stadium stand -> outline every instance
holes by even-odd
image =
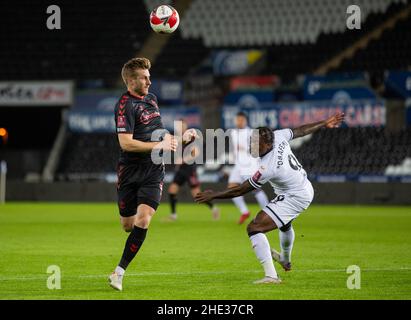
[[[370,72],[382,72],[387,69],[396,70],[411,66],[411,39],[410,35],[411,25],[411,18],[398,22],[393,29],[386,30],[378,40],[374,40],[364,49],[357,52],[354,57],[345,60],[335,71],[351,71],[366,70]]]
[[[146,23],[140,23],[148,20],[148,15],[143,2],[130,0],[104,3],[100,1],[74,2],[70,0],[70,5],[61,5],[64,12],[64,17],[61,30],[51,31],[45,27],[45,10],[51,3],[42,1],[19,0],[11,3],[7,2],[0,2],[0,29],[2,39],[7,44],[8,50],[0,50],[0,80],[33,80],[72,79],[79,80],[102,79],[111,83],[119,78],[119,70],[125,61],[134,55],[141,46],[150,30],[150,26]]]
[[[326,0],[297,0],[293,1],[283,0],[264,0],[258,1],[258,6],[253,2],[246,2],[239,0],[221,0],[207,1],[195,0],[183,19],[181,27],[183,38],[202,38],[207,47],[223,47],[234,46],[234,47],[307,43],[315,43],[321,33],[328,34],[341,33],[346,30],[346,8],[353,3],[349,0],[338,1]],[[366,19],[370,13],[383,13],[391,3],[407,1],[401,0],[385,0],[371,1],[361,0],[355,2],[361,9],[362,18]],[[230,14],[235,11],[236,15]]]
[[[365,36],[369,31],[375,28],[393,15],[402,10],[406,6],[404,2],[393,2],[388,6],[386,11],[380,12],[371,12],[364,21],[360,30],[345,30],[345,32],[334,32],[330,31],[327,33],[323,32],[317,36],[315,43],[299,44],[291,44],[287,45],[283,44],[272,46],[267,49],[267,60],[269,61],[264,72],[267,74],[277,74],[281,75],[284,81],[293,81],[297,75],[305,73],[312,73],[322,64],[332,58],[344,49],[348,48],[351,44]],[[368,71],[366,61],[360,70],[364,71]],[[339,71],[345,70],[342,66]],[[408,66],[404,63],[402,67]]]
[[[178,30],[171,41],[169,41],[156,60],[152,70],[153,74],[171,77],[183,77],[189,74],[192,69],[200,64],[210,54],[210,50],[204,46],[202,40],[198,39],[183,39],[180,32]]]
[[[401,164],[406,158],[411,156],[411,128],[405,129],[396,133],[388,132],[382,128],[373,128],[340,128],[332,130],[322,130],[312,136],[312,138],[295,151],[297,157],[306,170],[310,174],[350,174],[383,175],[388,166],[395,166]]]
[[[382,22],[389,16],[403,8],[410,1],[404,0],[394,0],[356,1],[362,7],[362,15],[365,22],[361,30],[349,31],[345,30],[346,8],[350,1],[313,0],[277,1],[263,0],[256,7],[253,2],[225,1],[204,1],[194,0],[181,20],[181,26],[156,61],[155,68],[156,75],[184,76],[206,58],[212,48],[267,48],[267,66],[263,73],[281,75],[284,79],[308,72],[363,35],[366,31]],[[51,32],[45,28],[43,6],[28,0],[20,0],[12,4],[0,3],[0,19],[2,36],[9,48],[0,52],[0,79],[8,80],[51,79],[74,79],[79,80],[102,79],[111,84],[118,79],[118,70],[125,60],[138,52],[150,32],[149,25],[140,21],[147,21],[149,12],[159,2],[150,0],[144,1],[127,0],[120,3],[110,3],[109,11],[104,3],[93,1],[64,7],[64,22],[66,26],[57,32]],[[409,54],[408,42],[402,43],[394,39],[402,39],[409,28],[409,22],[403,22],[400,26],[386,34],[382,50],[375,51],[375,44],[350,62],[346,61],[342,69],[346,67],[357,70],[380,65],[381,55],[389,55],[388,66],[402,67]],[[402,59],[398,59],[391,51],[402,52]],[[24,20],[25,24],[14,24],[17,18]],[[234,8],[241,13],[234,15],[229,14]],[[358,61],[370,61],[366,63],[358,66]],[[36,27],[25,28],[29,24]],[[396,50],[390,50],[392,44]],[[29,61],[24,65],[21,61]]]
[[[277,1],[260,1],[258,7],[251,2],[225,1],[193,1],[181,21],[181,27],[157,59],[155,69],[157,73],[169,76],[185,76],[208,56],[213,49],[263,48],[266,52],[266,67],[259,73],[266,74],[279,74],[284,81],[293,81],[296,75],[312,72],[323,63],[379,25],[389,17],[405,8],[408,0],[395,0],[359,1],[362,11],[363,26],[360,30],[351,31],[346,29],[346,9],[351,1],[329,1],[325,0],[309,1],[300,0],[289,2],[283,0]],[[396,62],[396,66],[405,67],[409,61],[404,53],[405,58]],[[403,33],[407,31],[400,26],[389,33],[391,34],[399,32]],[[229,15],[234,8],[241,11],[238,15]],[[362,69],[367,70],[368,63],[364,63]],[[376,60],[374,64],[380,63]]]
[[[99,179],[105,173],[116,172],[116,164],[118,160],[119,149],[115,134],[100,134],[96,133],[84,134],[69,133],[57,172],[57,178],[60,180],[70,179],[71,175],[78,179],[85,175],[86,179],[94,178]]]

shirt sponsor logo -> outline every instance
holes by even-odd
[[[140,121],[144,124],[145,124],[149,123],[152,119],[160,116],[160,113],[156,111],[151,113],[144,109],[140,117]]]

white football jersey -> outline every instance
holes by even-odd
[[[259,168],[252,177],[248,180],[253,187],[257,188],[261,188],[264,183],[269,182],[273,188],[276,194],[293,194],[312,188],[310,181],[307,178],[307,174],[294,155],[288,142],[293,138],[293,133],[291,129],[274,130],[274,140],[273,149],[259,160]]]
[[[249,148],[251,133],[252,135],[252,129],[248,127],[241,129],[232,129],[230,133],[230,137],[232,142],[234,158],[235,158],[235,164],[241,166],[248,166],[252,163],[256,163],[256,159],[251,156]]]

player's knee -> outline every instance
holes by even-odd
[[[258,233],[260,233],[260,230],[259,232],[257,224],[253,221],[251,221],[247,226],[246,231],[247,229],[247,233],[249,237]]]
[[[178,185],[177,185],[174,183],[173,183],[169,186],[168,191],[169,192],[167,193],[172,194],[174,195],[178,193]]]
[[[289,231],[291,229],[292,225],[291,220],[290,222],[283,226],[284,227],[278,228],[281,230],[279,231],[285,232]]]
[[[151,221],[153,214],[154,216],[155,211],[151,209],[147,209],[147,210],[142,209],[141,211],[140,209],[137,215],[135,224],[139,227],[144,228],[148,228],[149,225]]]
[[[124,222],[126,223],[122,223],[123,230],[126,232],[130,232],[132,231],[134,227],[134,223],[130,222]]]
[[[136,222],[136,226],[140,227],[145,229],[149,227],[151,220],[151,216],[147,215],[146,215],[139,217]]]

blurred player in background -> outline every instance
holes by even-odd
[[[176,208],[177,204],[177,196],[181,187],[186,183],[189,185],[191,194],[193,198],[201,191],[200,187],[200,183],[197,176],[197,168],[194,160],[199,153],[198,147],[193,146],[187,151],[191,151],[185,155],[184,152],[189,145],[191,141],[187,141],[182,143],[182,153],[176,152],[175,155],[176,155],[175,162],[176,163],[175,174],[172,182],[168,189],[169,198],[171,213],[168,220],[175,221],[177,218],[177,212]],[[176,128],[175,136],[181,138],[183,142],[188,130],[187,122],[183,119],[180,119],[180,124]],[[211,202],[204,203],[211,209],[213,218],[214,220],[218,220],[220,216],[220,212],[216,205]]]
[[[257,169],[257,159],[250,156],[249,149],[249,143],[252,130],[248,125],[247,115],[244,112],[238,112],[235,118],[236,129],[232,130],[230,136],[234,148],[232,149],[235,159],[235,164],[228,178],[228,188],[236,187],[248,179]],[[232,200],[241,213],[238,223],[241,224],[250,216],[250,213],[243,196],[239,196],[232,199]],[[263,190],[255,190],[254,195],[260,207],[263,208],[268,204],[268,198]]]
[[[152,133],[156,130],[163,128],[156,97],[148,91],[151,84],[149,71],[151,66],[150,60],[143,58],[133,58],[123,65],[121,74],[128,91],[122,95],[115,107],[115,118],[116,130],[121,151],[118,167],[118,182],[117,186],[119,211],[121,223],[125,231],[130,233],[127,239],[121,259],[115,270],[109,277],[110,286],[117,290],[122,290],[122,282],[125,271],[143,244],[151,220],[160,202],[164,176],[164,164],[154,164],[151,158],[152,150],[175,151],[177,147],[177,140],[168,133],[157,141],[152,141]]]
[[[291,271],[291,253],[295,237],[292,222],[303,211],[310,205],[314,195],[314,191],[305,171],[292,152],[289,142],[291,139],[301,137],[312,133],[324,127],[329,128],[339,127],[344,118],[344,113],[338,113],[326,120],[309,124],[293,129],[285,129],[273,131],[267,127],[261,127],[253,131],[250,145],[252,157],[259,157],[259,167],[255,174],[239,186],[219,192],[207,191],[200,193],[196,196],[196,201],[201,203],[215,199],[221,199],[238,197],[256,189],[260,189],[267,181],[273,187],[276,197],[264,208],[258,214],[247,226],[247,231],[256,255],[264,269],[265,275],[263,279],[255,281],[256,284],[281,283],[274,266],[273,259],[279,263],[285,271]],[[281,253],[271,248],[265,233],[279,228],[279,234]]]

